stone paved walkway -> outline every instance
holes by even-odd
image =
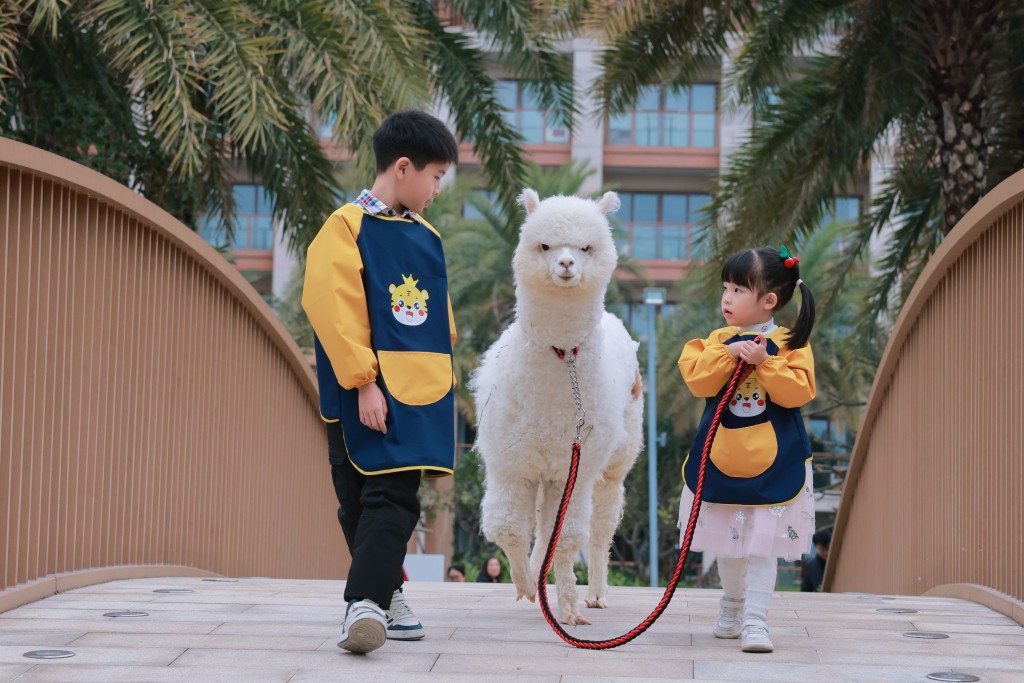
[[[658,682],[685,679],[728,681],[927,681],[927,674],[951,670],[975,674],[984,682],[1024,682],[1024,628],[990,609],[968,602],[940,598],[776,593],[770,615],[774,654],[744,654],[735,640],[717,640],[710,635],[720,590],[679,590],[663,618],[631,644],[609,651],[582,651],[565,646],[549,629],[536,605],[515,601],[512,585],[413,583],[406,588],[409,601],[429,633],[419,642],[391,642],[368,656],[352,655],[335,647],[340,630],[342,582],[254,579],[231,581],[174,578],[116,581],[75,590],[0,614],[0,681],[103,681],[267,681],[282,682],[323,681],[411,683],[453,681],[570,683],[624,681]],[[656,604],[662,591],[646,588],[612,588],[609,610],[587,612],[596,625],[575,629],[582,638],[608,638],[622,633],[640,621]],[[72,658],[44,661],[26,659],[25,651],[59,648],[76,653]],[[911,631],[942,632],[948,639],[919,641],[902,635]],[[103,614],[121,610],[147,612],[148,616],[110,617]],[[904,615],[877,611],[896,608],[918,610]],[[160,589],[185,589],[193,592],[161,593]]]

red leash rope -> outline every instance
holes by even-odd
[[[647,618],[627,633],[615,638],[603,640],[589,640],[577,638],[567,633],[551,612],[547,594],[547,581],[568,505],[577,478],[581,448],[581,429],[583,425],[583,415],[574,363],[579,347],[573,349],[571,355],[560,349],[554,349],[560,359],[566,360],[577,409],[576,437],[572,447],[570,468],[553,529],[546,551],[541,571],[538,577],[537,591],[543,615],[550,626],[565,642],[579,648],[597,650],[610,649],[630,642],[649,628],[661,615],[667,607],[673,596],[681,576],[686,556],[690,548],[700,507],[707,460],[724,409],[736,388],[755,368],[740,359],[713,417],[702,453],[698,477],[694,493],[694,498],[683,542],[674,572],[659,603]]]

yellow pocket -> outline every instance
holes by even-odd
[[[388,390],[395,399],[407,405],[428,405],[436,402],[445,396],[453,387],[453,369],[450,355],[440,353],[401,351],[378,351],[377,355],[381,373]]]
[[[743,478],[751,478],[759,475],[766,471],[776,459],[778,448],[776,436],[771,422],[764,423],[733,429],[719,428],[712,446],[710,458],[717,468],[730,477]]]

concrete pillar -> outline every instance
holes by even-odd
[[[298,264],[298,260],[288,246],[287,241],[283,239],[283,231],[281,223],[276,221],[273,230],[273,259],[271,283],[271,288],[274,298],[279,300],[284,298]]]
[[[598,61],[603,48],[595,37],[580,37],[572,39],[573,73],[575,99],[579,108],[579,113],[576,118],[571,141],[571,158],[575,161],[585,161],[594,172],[584,183],[580,192],[585,195],[598,192],[603,184],[603,153],[605,129],[605,122],[600,113],[596,99],[591,93],[591,88],[600,72]]]
[[[731,157],[748,138],[753,122],[751,106],[745,104],[741,105],[737,102],[737,95],[733,89],[724,87],[731,72],[741,44],[735,35],[730,34],[727,40],[728,50],[723,54],[722,69],[722,78],[719,85],[719,125],[718,136],[720,155],[719,167],[723,173],[728,169]]]

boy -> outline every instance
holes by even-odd
[[[424,629],[408,607],[401,590],[406,546],[419,518],[418,488],[422,471],[441,476],[452,473],[455,446],[452,347],[456,338],[440,235],[419,215],[439,193],[441,178],[458,157],[456,140],[439,120],[421,111],[399,111],[386,119],[372,138],[378,173],[372,187],[330,216],[308,249],[303,306],[314,330],[321,414],[327,426],[332,477],[339,504],[338,516],[352,560],[344,595],[347,607],[339,648],[363,654],[383,646],[386,638],[408,640],[423,638]]]

